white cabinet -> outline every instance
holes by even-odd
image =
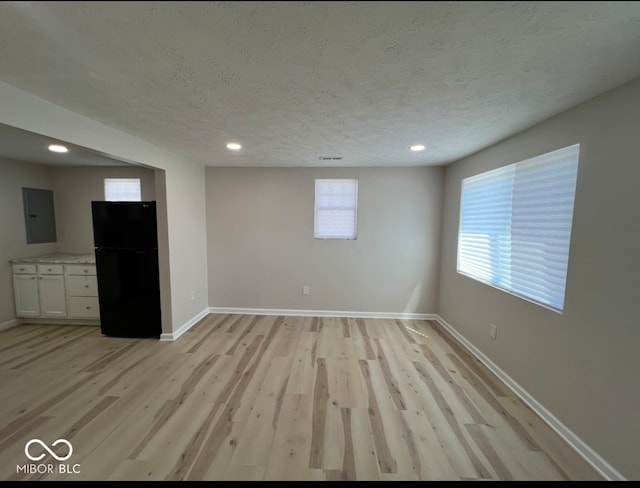
[[[16,313],[17,317],[40,317],[40,310],[38,284],[37,276],[34,272],[33,274],[14,274],[13,279]]]
[[[65,273],[68,307],[68,314],[70,318],[80,318],[99,319],[99,308],[96,269],[95,265],[67,265]]]
[[[66,308],[66,298],[64,282],[64,275],[40,275],[38,278],[38,287],[40,303],[40,311],[42,317],[53,318],[57,317],[60,318],[66,317],[67,313]]]
[[[16,317],[28,317],[61,318],[66,317],[67,312],[65,286],[62,265],[19,265],[13,264],[13,276],[16,311]]]
[[[80,319],[94,323],[99,320],[99,307],[96,268],[94,264],[48,264],[12,263],[16,314],[17,318],[72,319],[76,322]]]

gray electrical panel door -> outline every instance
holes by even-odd
[[[27,244],[55,242],[57,238],[56,233],[55,213],[54,204],[53,191],[49,190],[29,188],[23,188],[23,196]]]

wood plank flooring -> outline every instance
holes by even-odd
[[[599,474],[436,323],[432,321],[232,315],[208,315],[175,342],[103,337],[97,327],[26,324],[0,332],[0,480],[564,480],[601,480]],[[59,473],[58,461],[37,444],[30,447],[31,456],[45,455],[39,462],[27,460],[24,444],[35,437],[50,446],[57,439],[66,439],[73,445],[73,455],[63,463],[76,468],[77,473]],[[17,466],[52,464],[54,473],[19,472]],[[53,452],[64,458],[65,446],[58,445]]]

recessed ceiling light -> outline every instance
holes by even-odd
[[[52,144],[48,146],[48,149],[53,152],[61,153],[65,153],[68,152],[68,148],[62,145]]]
[[[240,150],[242,147],[239,143],[231,142],[226,144],[226,147],[231,150],[236,151]]]
[[[410,150],[416,152],[425,150],[426,146],[421,144],[416,144],[418,145],[414,145],[410,146]]]

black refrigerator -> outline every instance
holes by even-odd
[[[161,317],[157,237],[156,201],[122,202],[91,201],[100,315],[101,331],[105,336],[136,338],[158,338],[161,333]]]

